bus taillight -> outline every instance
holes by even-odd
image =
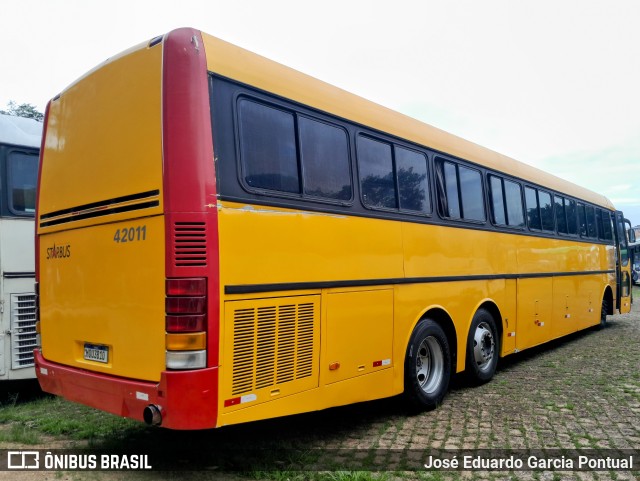
[[[206,278],[172,278],[166,280],[165,320],[166,338],[166,362],[167,368],[180,370],[206,368],[207,350],[206,352],[207,285]]]
[[[206,278],[173,278],[166,280],[166,292],[167,296],[175,297],[180,296],[206,296],[206,289],[207,287]]]

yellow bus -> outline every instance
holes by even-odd
[[[47,111],[37,200],[37,281],[41,348],[35,351],[37,375],[44,390],[109,412],[173,429],[211,428],[403,394],[409,404],[430,409],[443,402],[452,374],[465,371],[476,384],[492,379],[499,358],[606,321],[606,315],[630,310],[630,271],[624,218],[605,197],[385,108],[194,29],[179,29],[123,52],[95,68],[50,101]]]

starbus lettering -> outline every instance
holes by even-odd
[[[56,246],[55,244],[51,247],[47,248],[47,254],[46,258],[47,260],[51,259],[55,259],[68,258],[71,256],[71,252],[70,243],[62,246]]]

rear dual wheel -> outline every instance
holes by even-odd
[[[472,383],[477,384],[487,383],[494,375],[496,371],[499,353],[499,345],[496,325],[492,315],[486,309],[479,309],[474,316],[471,325],[468,336],[466,354],[466,369],[467,375]]]

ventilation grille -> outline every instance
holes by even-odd
[[[34,365],[33,351],[37,344],[36,333],[36,297],[34,293],[27,293],[23,294],[11,294],[10,299],[11,344],[12,360],[12,369],[16,369],[30,367]]]
[[[204,222],[176,222],[174,225],[173,239],[174,249],[174,261],[176,266],[180,267],[207,266],[207,248],[206,225]]]
[[[316,310],[314,303],[301,303],[236,309],[233,313],[234,328],[233,336],[232,395],[237,395],[310,377],[313,373],[314,347],[314,329]]]

